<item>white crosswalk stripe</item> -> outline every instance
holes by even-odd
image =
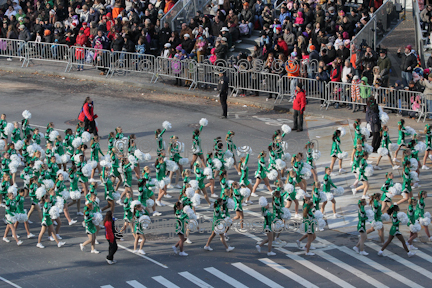
[[[243,284],[231,277],[213,267],[208,267],[203,269],[210,273],[219,278],[225,282],[229,284],[234,287],[239,288],[248,288],[248,286],[243,285]]]
[[[136,280],[132,280],[130,281],[126,281],[127,284],[135,288],[146,288],[146,287],[137,281]]]
[[[156,276],[151,278],[158,282],[162,285],[168,288],[180,288],[180,287],[171,282],[165,278],[161,276]]]
[[[307,288],[319,288],[319,287],[305,279],[282,266],[271,260],[267,258],[263,258],[258,260],[265,264],[277,271]]]
[[[109,285],[103,285],[105,286],[101,286],[101,288],[115,288],[113,286]]]
[[[366,274],[358,269],[355,268],[338,259],[323,251],[317,251],[319,250],[313,252],[320,256],[324,259],[336,265],[341,268],[346,270],[353,274],[372,285],[376,287],[383,288],[389,287],[387,286]]]
[[[343,252],[357,259],[388,276],[393,278],[406,285],[413,288],[420,288],[424,286],[419,285],[411,280],[406,278],[399,274],[372,260],[367,257],[358,254],[349,248],[344,246],[339,246],[338,249]]]
[[[186,279],[190,281],[196,285],[202,288],[212,288],[214,287],[210,285],[200,279],[192,274],[188,272],[179,272],[181,273],[177,273],[182,276]]]
[[[232,265],[244,272],[248,274],[264,284],[270,287],[277,288],[283,288],[283,287],[272,280],[253,269],[239,262],[235,263],[232,263]]]
[[[419,250],[414,250],[416,253],[415,257],[419,257],[431,263],[432,263],[432,256],[429,255]],[[402,248],[403,247],[402,243],[397,241],[393,241],[392,244],[394,243],[398,246]]]

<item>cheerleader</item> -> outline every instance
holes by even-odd
[[[166,164],[163,156],[157,158],[155,164],[154,164],[156,171],[156,178],[158,182],[163,181],[165,177],[166,173]],[[165,184],[163,188],[159,186],[159,192],[157,200],[155,201],[158,206],[164,206],[166,205],[161,202],[163,195],[164,197],[165,193],[167,198],[171,198],[172,196],[166,193],[167,187]]]
[[[139,194],[138,199],[144,207],[146,207],[149,213],[150,213],[149,208],[146,203],[147,199],[151,199],[154,201],[156,200],[153,191],[150,189],[156,185],[151,184],[150,181],[144,178],[142,178],[138,180],[138,190]],[[152,207],[153,212],[152,216],[159,216],[163,215],[160,212],[156,211],[156,206],[154,203]]]
[[[323,192],[327,193],[331,193],[331,187],[337,188],[337,186],[332,182],[330,174],[331,174],[331,168],[327,167],[325,167],[325,174],[323,178]],[[332,208],[334,215],[333,213],[334,218],[338,218],[342,217],[342,216],[336,213],[336,201],[333,197],[331,201],[332,203]],[[327,200],[323,202],[321,209],[322,214],[325,215],[325,207],[328,201]]]
[[[186,169],[182,171],[183,184],[182,189],[185,189],[187,184],[190,182],[190,177],[191,171],[188,169]]]
[[[235,156],[236,150],[237,148],[233,141],[233,137],[235,136],[235,132],[230,130],[227,133],[225,140],[226,141],[227,151],[230,151],[233,155],[232,157],[234,161],[234,166],[239,175],[240,175],[241,172],[239,168],[236,164],[237,164]]]
[[[205,246],[204,245],[204,250],[210,251],[214,250],[210,247],[210,244],[213,239],[216,235],[216,232],[214,231],[216,226],[219,226],[219,224],[223,224],[224,220],[223,206],[223,202],[221,198],[218,198],[214,203],[213,223],[212,224],[212,233],[208,239],[208,240]],[[226,249],[226,252],[229,252],[235,249],[235,247],[232,247],[226,244],[225,238],[223,234],[223,233],[219,233],[222,242]]]
[[[126,194],[126,196],[123,202],[123,206],[124,214],[123,220],[125,221],[123,226],[119,232],[120,233],[122,233],[127,227],[128,225],[131,229],[131,231],[134,231],[133,222],[132,224],[133,220],[134,212],[132,207],[130,206],[133,200],[131,191],[127,191]]]
[[[404,240],[403,234],[399,231],[399,227],[400,221],[398,218],[399,206],[395,204],[391,206],[388,210],[388,214],[390,215],[392,222],[392,226],[390,230],[388,239],[387,240],[384,244],[381,249],[378,253],[378,256],[386,256],[382,253],[386,248],[392,241],[396,236],[401,243],[402,243],[404,249],[407,253],[408,257],[413,257],[416,253],[414,252],[409,250]]]
[[[74,139],[73,133],[72,129],[69,128],[65,130],[65,137],[63,141],[63,145],[66,150],[65,153],[71,157],[71,159],[74,154],[74,151],[75,149],[72,143]]]
[[[374,193],[369,203],[369,204],[372,208],[372,210],[374,213],[374,222],[382,222],[381,215],[382,217],[382,205],[380,204],[381,194],[379,193]],[[380,238],[382,245],[384,242],[384,227],[382,224],[382,228],[377,231]],[[372,225],[372,227],[367,230],[367,234],[371,233],[371,232],[375,231],[374,225]]]
[[[226,171],[222,171],[219,175],[219,179],[221,188],[220,197],[225,193],[225,190],[229,189],[227,181],[227,173]]]
[[[17,143],[20,139],[21,141],[21,130],[19,126],[19,123],[15,121],[13,124],[14,126],[14,128],[11,135],[11,140],[13,143]]]
[[[82,193],[78,186],[79,177],[76,175],[77,169],[75,165],[73,165],[69,170],[69,178],[71,183],[70,186],[70,192],[73,192],[78,191],[81,193]],[[77,204],[77,215],[81,216],[85,215],[80,211],[81,200],[80,199],[76,199],[67,205],[69,207],[73,205],[73,204]]]
[[[56,206],[57,201],[56,197],[55,189],[51,189],[49,190],[50,202],[51,207]],[[56,226],[55,231],[57,238],[57,239],[62,240],[62,237],[60,237],[59,232],[59,231],[61,227],[61,221],[60,217],[55,218],[57,219],[52,219],[54,220],[56,224],[54,225]],[[50,236],[48,237],[50,241],[54,241],[55,240],[51,237],[53,236]],[[63,199],[62,200],[63,202]],[[60,211],[59,212],[60,214]]]
[[[108,150],[109,152],[113,151],[114,147],[115,149],[114,144],[116,139],[115,138],[116,135],[115,132],[110,132],[108,138]]]
[[[277,254],[273,252],[272,251],[272,244],[274,236],[272,230],[272,225],[274,217],[274,213],[271,213],[269,209],[270,208],[269,204],[265,198],[266,197],[260,197],[259,203],[260,203],[262,215],[264,218],[263,232],[267,234],[267,239],[263,240],[261,243],[256,245],[256,248],[259,253],[261,252],[261,247],[268,243],[268,249],[267,256],[273,256]]]
[[[5,207],[6,221],[7,226],[4,234],[3,241],[9,243],[10,241],[7,237],[9,230],[11,230],[13,238],[15,239],[18,246],[20,246],[23,242],[20,240],[18,240],[18,236],[16,234],[15,224],[17,219],[16,220],[17,214],[17,203],[15,199],[15,196],[13,192],[9,192],[7,195],[6,203]]]
[[[351,162],[355,161],[354,160],[355,153],[357,152],[358,140],[362,138],[363,134],[361,132],[361,119],[356,119],[353,124],[354,132],[353,146],[353,150],[351,156]]]
[[[7,143],[8,135],[6,135],[5,131],[6,125],[7,127],[6,114],[2,114],[0,118],[0,140],[1,138],[4,142],[6,147]]]
[[[307,157],[306,158],[306,163],[310,165],[311,167],[311,169],[310,169],[314,179],[314,183],[318,181],[316,169],[314,162],[313,153],[314,143],[309,141],[308,141],[305,147]]]
[[[427,165],[426,167],[426,163],[428,156],[432,161],[432,135],[431,126],[428,124],[426,124],[424,131],[424,132],[426,135],[426,149],[425,154],[423,158],[423,164],[421,168],[424,170],[426,170],[430,169]]]
[[[384,125],[381,129],[380,131],[380,135],[382,139],[381,144],[381,148],[383,148],[387,149],[388,153],[387,155],[393,168],[393,170],[395,170],[399,168],[399,166],[393,163],[390,152],[389,145],[390,144],[392,143],[390,139],[388,126]],[[374,165],[374,169],[378,170],[382,170],[383,169],[378,166],[380,161],[383,156],[380,154],[379,153],[379,157],[375,166]]]
[[[118,170],[120,166],[119,167],[119,163],[115,153],[115,148],[112,148],[110,151],[110,155],[112,164],[111,166],[110,175],[112,179],[112,183],[114,183],[116,182],[116,178],[118,178],[118,181],[115,187],[115,191],[117,191],[122,181],[122,177],[119,171]]]
[[[41,133],[39,132],[39,128],[36,128],[33,130],[32,143],[37,143],[35,144],[40,145],[41,141]]]
[[[82,170],[87,163],[86,162],[83,154],[80,154],[79,157],[79,161],[77,164],[77,176],[81,184],[83,189],[84,195],[87,195],[88,191],[88,177],[86,177],[82,171]]]
[[[84,251],[86,245],[91,244],[91,253],[97,254],[100,252],[99,251],[95,249],[96,232],[96,228],[94,224],[93,223],[93,207],[92,203],[88,203],[85,207],[84,212],[85,212],[84,217],[85,226],[86,230],[86,233],[89,239],[84,242],[79,244],[80,246],[81,251]]]
[[[367,239],[366,226],[366,220],[368,219],[366,215],[365,209],[366,201],[365,199],[362,199],[358,201],[358,208],[359,206],[358,215],[358,221],[357,230],[360,234],[360,238],[357,244],[353,248],[354,251],[359,254],[365,256],[366,256],[370,253],[365,252],[364,249],[364,244]]]
[[[23,120],[22,118],[21,125],[22,131],[24,138],[28,138],[26,137],[29,136],[31,137],[31,133],[32,131],[33,133],[34,129],[30,127],[29,118],[24,118]]]
[[[19,222],[20,221],[24,222],[24,226],[27,233],[27,238],[29,239],[35,237],[35,235],[30,232],[28,222],[28,218],[26,212],[24,208],[24,203],[27,192],[25,189],[21,189],[20,188],[19,193],[15,199],[17,206],[16,213],[20,215],[21,215],[20,220],[15,223],[15,230],[17,229]]]
[[[12,142],[13,143],[9,143],[6,148],[7,149],[7,153],[11,156],[12,155],[16,155],[17,153],[15,148],[15,144]]]
[[[251,196],[256,197],[258,197],[257,193],[256,195],[256,190],[261,182],[263,180],[268,190],[272,193],[272,189],[269,183],[269,181],[267,175],[268,170],[266,169],[265,160],[266,155],[265,151],[262,151],[258,156],[258,166],[257,170],[255,174],[256,181],[254,186],[253,187],[252,191]]]
[[[269,163],[268,167],[268,171],[269,171],[273,170],[278,171],[277,179],[281,180],[280,179],[280,173],[277,168],[276,165],[276,154],[274,150],[275,147],[273,146],[275,144],[273,144],[269,146],[268,147]],[[274,178],[273,180],[275,180]]]
[[[33,176],[30,180],[29,187],[29,194],[31,203],[31,207],[28,213],[27,218],[30,219],[30,217],[34,210],[37,210],[41,223],[42,221],[42,212],[40,207],[39,202],[36,195],[36,191],[38,187],[37,177]],[[31,224],[32,222],[29,220],[27,221]]]
[[[299,203],[296,197],[297,194],[295,188],[296,186],[300,186],[297,183],[297,175],[295,171],[293,170],[292,169],[289,173],[289,176],[287,180],[286,179],[286,184],[291,184],[294,188],[292,192],[291,193],[287,193],[286,196],[287,203],[286,203],[285,207],[289,209],[293,201],[295,204],[295,218],[300,218],[300,216],[298,213]]]
[[[398,123],[398,130],[399,130],[398,134],[399,134],[397,143],[399,146],[395,152],[394,155],[393,162],[402,162],[397,159],[397,157],[398,153],[401,148],[406,146],[405,138],[408,133],[407,132],[405,129],[404,125],[405,123],[404,119],[400,119],[400,120]]]
[[[62,192],[65,191],[67,191],[67,188],[65,184],[64,183],[64,177],[63,173],[59,173],[57,177],[57,179],[54,186],[55,188],[55,192],[57,197],[63,198]],[[63,211],[65,216],[68,221],[68,223],[70,226],[76,223],[77,221],[71,218],[69,214],[68,207],[68,205],[66,205],[66,200],[62,200],[64,201]]]
[[[105,192],[104,196],[106,201],[107,201],[107,205],[101,209],[104,211],[109,208],[110,208],[111,213],[114,214],[115,206],[114,195],[113,195],[115,192],[113,183],[109,176],[103,181]]]
[[[2,181],[0,184],[0,196],[1,202],[0,206],[3,207],[5,207],[5,202],[6,204],[7,198],[8,189],[10,186],[10,175],[5,173],[8,173],[4,171],[2,172],[6,174],[3,174]]]
[[[99,175],[100,175],[102,170],[101,170],[99,154],[102,156],[105,156],[100,148],[99,140],[99,136],[94,136],[91,141],[90,144],[91,157],[90,158],[91,161],[95,161],[98,163],[97,164],[96,168],[92,170],[91,175],[91,181],[94,181],[94,175],[97,167],[98,171]]]
[[[233,186],[231,189],[227,189],[224,194],[222,198],[222,208],[225,215],[225,218],[229,218],[231,217],[229,213],[228,202],[233,196],[233,188],[234,190]],[[225,233],[224,234],[225,240],[227,241],[229,240],[229,236],[228,238],[227,234],[232,224],[230,224],[226,229]],[[241,228],[243,228],[243,217],[235,218],[237,219],[241,219]],[[238,187],[238,183],[236,181],[236,187]],[[243,211],[241,211],[241,216],[243,216]],[[236,210],[236,216],[234,217],[237,217],[237,212]],[[244,187],[245,186],[241,187],[244,188]]]
[[[62,138],[59,134],[56,139],[54,149],[54,153],[59,155],[60,157],[64,155],[65,153],[64,147],[63,144]],[[66,163],[63,163],[63,170],[67,171],[66,170]],[[60,169],[62,168],[62,164],[60,163],[58,163],[58,168]]]
[[[100,207],[99,206],[99,200],[97,197],[95,189],[94,191],[92,191],[84,197],[87,199],[87,200],[86,204],[91,203],[93,207],[92,213],[100,213],[101,211]],[[99,243],[97,240],[97,236],[100,230],[100,225],[95,225],[96,229],[95,238],[95,244],[98,245]]]
[[[179,201],[177,201],[174,206],[174,212],[176,219],[176,233],[179,237],[179,240],[172,248],[175,254],[177,254],[180,256],[188,256],[188,254],[184,252],[184,242],[186,241],[185,234],[186,228],[186,224],[188,219],[188,215],[183,211],[183,204]],[[177,247],[179,247],[179,250],[177,250]]]
[[[294,154],[291,160],[292,170],[295,172],[296,182],[300,188],[304,190],[305,192],[307,189],[307,185],[306,180],[302,178],[302,174],[301,174],[304,164],[302,161],[303,157],[303,154],[301,153],[297,153],[299,154]]]
[[[414,225],[416,224],[415,209],[417,202],[417,200],[413,197],[408,200],[409,204],[407,210],[408,221],[407,226]],[[413,250],[418,250],[418,248],[413,246],[413,242],[418,236],[418,232],[412,232],[410,229],[410,235],[409,239],[405,242],[410,251]]]
[[[120,199],[116,202],[119,204],[121,204],[121,200],[126,193],[129,192],[130,192],[131,195],[133,195],[132,184],[132,170],[131,168],[132,164],[130,163],[128,158],[124,158],[123,160],[122,158],[122,169],[124,176],[124,190],[120,197]]]
[[[36,247],[44,249],[46,247],[42,245],[41,241],[44,234],[48,229],[48,234],[53,238],[59,248],[65,244],[65,242],[59,242],[59,241],[56,234],[54,230],[53,223],[51,219],[50,210],[52,208],[52,204],[49,195],[44,195],[41,200],[41,203],[43,203],[43,214],[42,225],[41,230],[38,237],[38,242],[36,246]]]
[[[243,214],[242,202],[244,197],[240,192],[240,187],[238,183],[234,182],[232,185],[232,193],[235,206],[234,207],[234,211],[235,209],[236,216],[231,219],[234,220],[240,219],[241,227],[243,230],[244,212]],[[224,198],[227,198],[226,194],[230,194],[229,190],[230,189],[226,190],[224,194]],[[242,188],[245,187],[244,185]]]
[[[200,168],[200,164],[196,162],[194,164],[194,171],[196,178],[196,179],[198,182],[198,189],[201,190],[207,203],[209,204],[209,207],[211,207],[211,203],[208,196],[204,182],[204,179],[207,177],[203,174],[203,170]],[[197,191],[196,192],[197,194]]]
[[[50,176],[50,179],[54,181],[56,180],[57,172],[59,170],[58,166],[56,162],[56,158],[53,154],[53,156],[51,156],[47,165],[47,171]]]
[[[357,178],[354,183],[350,186],[352,189],[357,187],[359,180],[359,176],[357,176],[359,165],[360,167],[360,162],[362,159],[364,155],[364,152],[363,147],[361,144],[361,140],[358,140],[358,143],[355,151],[354,156],[352,163],[352,173],[356,175],[356,177]]]
[[[219,197],[215,194],[215,182],[214,177],[216,177],[216,172],[217,172],[212,160],[213,154],[212,152],[209,152],[206,157],[207,168],[209,168],[211,169],[211,173],[206,177],[209,182],[210,183],[207,183],[205,187],[210,187],[211,197],[215,198]],[[187,168],[185,171],[188,170]]]
[[[10,158],[10,154],[7,152],[6,152],[3,157],[3,159],[1,163],[1,170],[3,174],[4,175],[2,176],[7,175],[9,176],[8,181],[11,184],[13,184],[13,182],[11,178],[10,177],[10,170],[9,165],[11,162]],[[5,195],[7,190],[1,189],[2,190],[1,195],[2,193],[4,197]],[[4,182],[3,180],[2,183]]]
[[[281,182],[277,181],[275,184],[277,188],[273,191],[272,204],[273,211],[275,216],[275,220],[278,219],[283,221],[282,217],[283,211],[282,213],[282,209],[286,195],[286,192],[280,192],[282,191]],[[280,241],[279,235],[280,237],[280,232],[278,233],[274,233],[274,243],[277,244],[286,244],[286,242],[281,240]]]
[[[182,159],[180,153],[182,149],[182,145],[181,144],[178,140],[179,139],[177,136],[173,135],[170,140],[169,150],[170,160],[175,162],[179,167],[179,169],[174,173],[176,174],[175,185],[170,184],[167,188],[175,188],[179,189],[181,188],[179,184],[178,184],[181,173],[182,170],[183,172],[183,167],[180,163],[180,159]],[[174,172],[171,171],[169,176],[170,180],[170,183],[173,183],[172,180]]]
[[[134,206],[133,210],[133,214],[136,220],[135,222],[134,229],[135,238],[134,243],[134,249],[133,253],[138,253],[142,255],[146,254],[143,249],[146,239],[144,233],[144,229],[145,229],[139,220],[143,215],[149,216],[149,215],[146,209],[144,209],[142,205],[139,204]],[[139,239],[143,240],[141,241],[139,250],[137,250]]]
[[[413,197],[412,188],[412,181],[413,179],[411,178],[410,169],[411,165],[410,161],[404,161],[403,164],[403,173],[402,177],[403,179],[403,183],[402,190],[403,198],[395,204],[399,205],[404,202],[406,202],[409,198]]]
[[[316,239],[315,230],[316,221],[313,212],[313,202],[312,202],[310,197],[306,196],[305,196],[304,200],[303,211],[303,221],[304,229],[307,239],[307,243],[303,249],[307,250],[306,251],[305,255],[309,256],[313,256],[316,254],[314,253],[309,251],[315,249],[312,245],[312,242]],[[300,242],[304,239],[304,235],[301,239],[296,241],[299,247],[300,247]]]
[[[77,137],[82,137],[82,135],[84,131],[84,122],[80,121],[79,121],[76,126],[76,130],[75,135]]]
[[[362,184],[360,187],[354,188],[352,190],[354,196],[356,194],[358,190],[362,190],[363,188],[363,192],[362,199],[368,199],[367,192],[369,189],[369,185],[367,176],[365,175],[366,169],[368,165],[367,160],[369,155],[367,152],[363,152],[363,157],[360,162],[359,167],[359,171],[358,182],[362,182]]]
[[[115,138],[116,140],[120,140],[124,138],[124,133],[123,135],[122,127],[119,126],[115,128]]]
[[[203,165],[204,166],[205,166],[205,162],[202,149],[201,148],[201,141],[200,134],[204,126],[201,125],[199,129],[195,129],[193,133],[192,138],[193,142],[192,147],[193,156],[192,161],[190,165],[190,169],[192,169],[193,165],[197,159],[198,158],[200,158]]]
[[[418,220],[420,219],[418,218],[423,218],[424,216],[425,203],[425,199],[427,196],[427,192],[423,190],[418,193],[418,199],[415,212],[415,219]],[[432,238],[429,231],[428,226],[426,226],[422,225],[424,229],[429,241],[432,241]]]
[[[241,172],[240,183],[241,186],[244,186],[248,188],[249,188],[252,192],[253,188],[249,180],[249,169],[247,165],[248,164],[249,156],[249,152],[245,157],[241,157],[240,160],[240,164],[239,162],[238,168]],[[247,204],[254,204],[250,200],[251,195],[249,195],[245,202]]]
[[[341,132],[340,130],[336,130],[333,134],[332,138],[333,144],[332,142],[331,154],[330,154],[332,158],[330,168],[332,172],[333,170],[333,168],[339,153],[342,153],[342,151],[340,147],[341,142],[340,140]],[[344,171],[342,168],[342,159],[339,159],[339,174],[343,173]]]
[[[27,150],[28,146],[32,145],[31,144],[31,136],[29,135],[27,135],[23,142],[22,155],[26,164],[30,163],[31,159],[30,155],[29,157],[29,152]]]
[[[157,142],[157,155],[159,158],[164,151],[165,151],[164,142],[162,137],[166,130],[167,129],[160,130],[162,129],[157,129],[155,132],[155,138]]]
[[[46,143],[48,143],[52,144],[52,141],[50,141],[50,133],[54,130],[54,126],[55,127],[53,122],[51,122],[47,124],[47,128],[45,136]]]
[[[214,151],[215,159],[218,159],[221,163],[221,167],[217,170],[220,171],[224,171],[228,172],[225,167],[225,158],[224,160],[225,153],[223,150],[223,144],[222,142],[218,142],[215,144]],[[213,140],[216,141],[217,139]],[[218,138],[220,138],[219,136]]]

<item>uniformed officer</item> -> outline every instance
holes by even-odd
[[[222,106],[223,113],[221,117],[219,118],[226,119],[227,117],[227,102],[228,92],[229,86],[228,79],[224,74],[223,72],[220,72],[219,75],[218,87],[217,87],[219,91],[220,102]]]

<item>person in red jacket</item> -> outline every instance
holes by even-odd
[[[339,64],[338,64],[336,60],[332,62],[332,70],[330,76],[331,82],[341,82],[341,68]]]
[[[97,128],[95,124],[95,119],[99,116],[95,115],[94,114],[94,110],[93,112],[94,107],[92,99],[90,97],[86,97],[85,101],[83,105],[79,115],[78,118],[79,121],[84,122],[84,130],[94,134],[94,136],[97,136],[98,134]]]
[[[295,98],[293,102],[293,108],[294,112],[293,116],[294,124],[293,130],[297,130],[297,132],[299,132],[303,131],[303,114],[305,110],[306,104],[306,96],[305,92],[302,88],[302,83],[298,83],[296,86],[295,93]]]
[[[88,27],[87,22],[83,22],[82,25],[83,26],[79,29],[82,30],[84,33],[84,35],[87,35],[85,36],[90,37],[90,27]]]
[[[86,45],[88,41],[88,37],[85,35],[83,30],[79,30],[78,35],[76,38],[76,44],[80,45],[78,46],[86,47]]]
[[[115,264],[117,262],[114,258],[114,254],[115,254],[118,248],[117,242],[116,241],[116,237],[114,231],[115,231],[115,227],[114,220],[112,216],[112,212],[108,211],[104,219],[105,233],[106,238],[109,244],[108,254],[106,258],[107,263],[111,265],[111,264]]]

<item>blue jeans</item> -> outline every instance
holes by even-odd
[[[253,23],[250,22],[247,24],[249,28],[249,37],[252,33],[253,29],[254,26]]]
[[[77,69],[83,69],[84,67],[84,65],[78,65],[77,64]],[[80,59],[82,60],[78,60],[78,63],[80,64],[84,64],[84,59]]]
[[[401,74],[402,82],[404,86],[404,87],[408,86],[408,83],[413,79],[412,72],[406,72],[402,71]]]
[[[258,20],[260,24],[260,27],[263,27],[264,23],[263,17],[261,16],[255,15],[254,17],[254,21],[257,21]]]
[[[426,115],[428,118],[432,118],[432,100],[426,100]],[[428,114],[429,113],[431,114]]]

